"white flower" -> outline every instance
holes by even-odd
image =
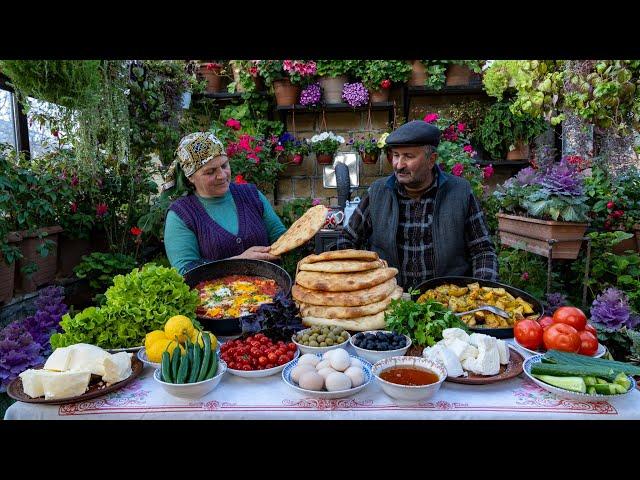
[[[343,144],[345,143],[345,139],[341,136],[337,136],[335,139],[341,143]]]

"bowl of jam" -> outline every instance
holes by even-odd
[[[411,401],[422,400],[432,397],[440,388],[447,376],[444,366],[428,359],[419,357],[395,356],[378,361],[373,365],[372,373],[385,393],[395,399]]]

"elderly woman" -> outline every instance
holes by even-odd
[[[165,188],[173,187],[180,174],[185,176],[194,192],[176,200],[170,205],[165,224],[164,241],[167,255],[171,265],[183,274],[191,268],[205,261],[234,258],[257,259],[271,261],[279,259],[269,253],[270,246],[286,229],[264,195],[252,184],[232,184],[229,161],[222,143],[211,133],[197,132],[182,138],[177,150],[177,158],[171,168]]]

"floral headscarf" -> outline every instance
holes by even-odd
[[[185,136],[180,142],[176,152],[176,158],[169,168],[163,186],[165,190],[174,186],[176,181],[176,168],[178,163],[187,178],[191,176],[200,168],[213,158],[222,155],[226,155],[225,148],[221,141],[210,132],[197,132]]]

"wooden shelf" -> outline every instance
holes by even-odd
[[[475,163],[481,166],[487,166],[491,164],[494,167],[507,167],[522,168],[530,165],[530,160],[516,160],[512,161],[508,160],[500,160],[496,161],[488,160],[477,160]]]
[[[201,96],[201,97],[213,99],[221,101],[231,100],[236,99],[241,99],[243,94],[244,93],[238,92],[231,93],[229,92],[219,92],[215,93],[205,93],[193,96],[196,97]],[[267,96],[267,92],[263,91],[264,92],[254,92],[263,96]]]
[[[475,83],[475,84],[456,86],[445,86],[440,89],[434,89],[429,87],[419,86],[408,86],[406,92],[409,97],[417,96],[431,96],[454,95],[487,95],[483,88],[482,83]]]
[[[379,103],[374,103],[357,107],[353,107],[346,103],[334,103],[315,106],[308,106],[299,104],[291,105],[283,105],[275,107],[279,111],[293,111],[305,113],[308,112],[314,113],[323,111],[330,112],[355,111],[367,111],[369,108],[374,111],[388,110],[394,108],[395,104],[394,102],[381,102]]]

